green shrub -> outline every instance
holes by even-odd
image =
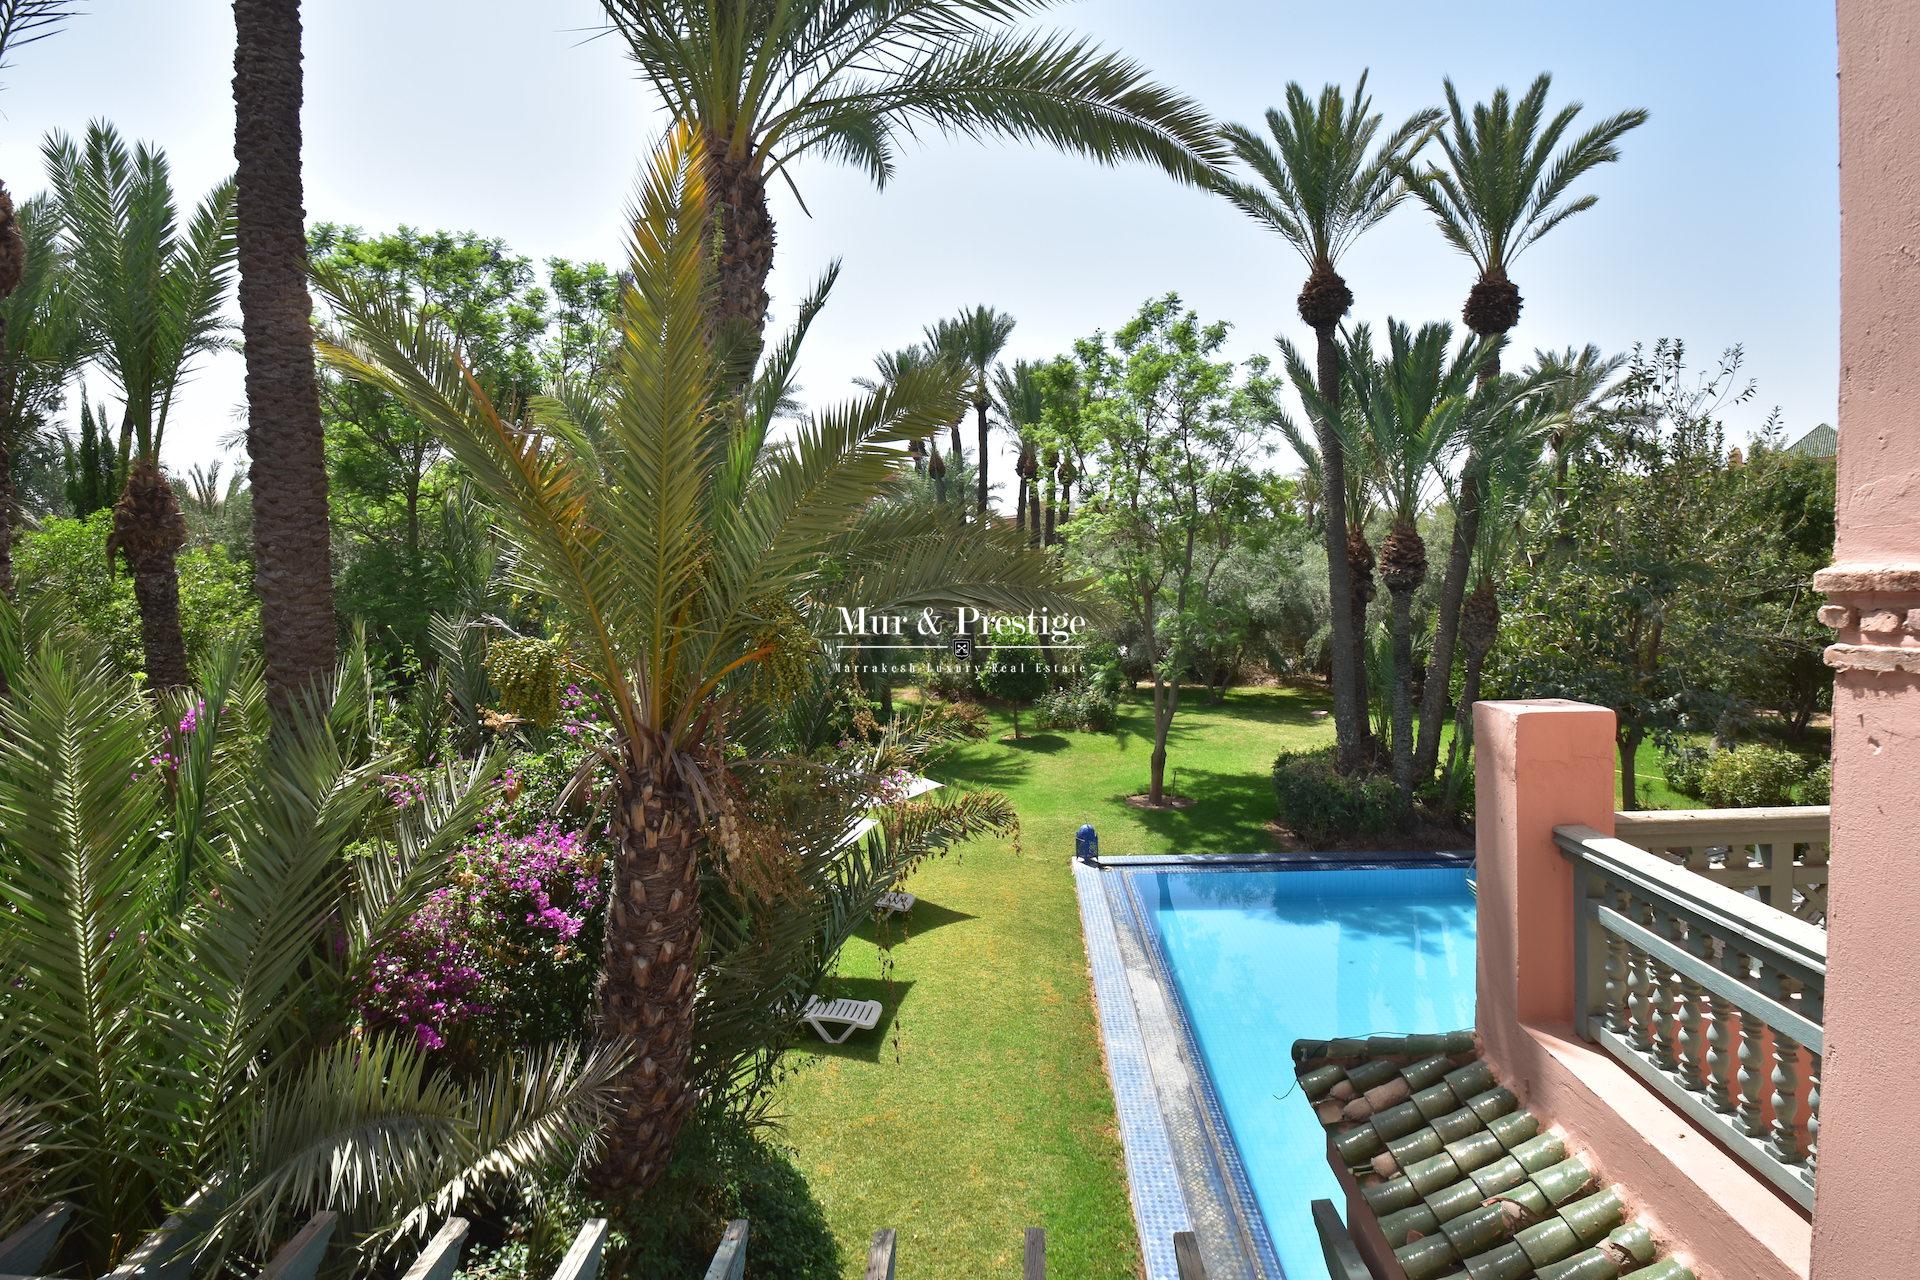
[[[1052,691],[1041,698],[1035,706],[1035,721],[1041,729],[1104,733],[1111,732],[1117,721],[1117,706],[1115,694],[1091,680],[1079,685]]]
[[[1701,770],[1698,795],[1711,807],[1761,807],[1793,804],[1796,789],[1807,779],[1809,768],[1802,758],[1788,751],[1759,744],[1751,744],[1713,754]]]
[[[613,1219],[606,1272],[608,1280],[701,1280],[727,1220],[744,1217],[750,1224],[747,1276],[779,1280],[839,1280],[838,1248],[824,1213],[788,1152],[735,1119],[706,1116],[692,1120],[682,1134],[667,1172],[632,1208]]]
[[[1699,797],[1702,775],[1712,755],[1708,749],[1697,745],[1681,744],[1665,751],[1664,775],[1668,784],[1673,790],[1689,796]]]
[[[1807,775],[1800,792],[1800,803],[1807,805],[1827,805],[1831,803],[1832,783],[1832,766],[1830,761],[1824,761]]]
[[[995,647],[988,651],[977,673],[977,684],[984,694],[1007,705],[1011,710],[1015,738],[1020,734],[1019,709],[1048,692],[1049,680],[1041,650],[1026,646]]]
[[[20,536],[13,549],[14,571],[22,598],[51,593],[66,606],[81,631],[130,671],[142,671],[144,663],[139,617],[131,576],[124,566],[110,563],[105,550],[113,513],[105,508],[82,520],[49,517],[36,530]],[[189,661],[195,664],[214,650],[237,642],[250,650],[258,648],[258,605],[251,588],[249,566],[230,557],[222,546],[183,549],[178,558],[180,619]]]
[[[1275,761],[1273,772],[1279,822],[1308,844],[1321,845],[1358,837],[1382,834],[1401,826],[1402,808],[1399,794],[1391,779],[1381,775],[1344,775],[1335,770],[1332,748],[1311,751],[1283,752]]]

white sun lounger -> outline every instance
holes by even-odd
[[[869,1030],[876,1026],[882,1013],[882,1004],[878,1001],[841,998],[825,1003],[816,998],[810,998],[803,1012],[803,1021],[825,1041],[831,1044],[843,1044],[855,1030]],[[837,1028],[838,1034],[830,1031],[830,1027]]]
[[[903,890],[890,892],[880,895],[877,901],[877,907],[884,914],[903,914],[911,911],[917,900],[914,894]]]

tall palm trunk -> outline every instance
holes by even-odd
[[[710,133],[705,148],[709,216],[718,243],[712,304],[713,340],[727,355],[734,389],[743,389],[751,376],[762,349],[770,299],[767,288],[777,238],[767,198],[764,176],[752,162],[729,155],[726,139]]]
[[[665,1169],[678,1134],[696,1100],[689,1086],[695,989],[694,972],[701,923],[698,873],[705,836],[692,795],[676,780],[644,765],[628,775],[614,805],[612,831],[617,847],[610,890],[603,958],[597,995],[598,1035],[631,1051],[630,1063],[614,1081],[618,1096],[593,1181],[600,1191],[632,1199],[650,1187]]]
[[[977,509],[983,517],[988,510],[989,477],[988,457],[989,437],[989,401],[982,397],[974,402],[977,418],[978,453],[977,474]]]
[[[179,610],[177,556],[186,539],[186,525],[172,488],[154,457],[143,455],[133,460],[122,495],[115,507],[107,554],[124,556],[132,574],[141,624],[144,662],[149,687],[157,692],[187,686],[189,674]]]
[[[1059,504],[1055,531],[1062,542],[1065,538],[1065,528],[1070,518],[1072,488],[1078,474],[1074,466],[1071,451],[1062,454],[1059,470],[1060,490]]]
[[[1023,532],[1028,531],[1030,505],[1037,525],[1037,502],[1033,500],[1034,487],[1033,482],[1037,469],[1032,443],[1023,440],[1016,460],[1016,473],[1018,480],[1018,489],[1016,527]]]
[[[1364,662],[1359,651],[1363,638],[1350,604],[1354,597],[1354,577],[1347,553],[1346,471],[1344,453],[1334,421],[1314,421],[1325,490],[1322,530],[1327,561],[1331,639],[1331,687],[1336,735],[1336,763],[1343,772],[1365,768],[1372,755],[1364,689]],[[1331,414],[1338,414],[1342,388],[1337,332],[1339,320],[1353,303],[1351,291],[1329,262],[1315,264],[1297,299],[1298,311],[1316,334],[1316,379],[1319,396]]]
[[[950,423],[950,456],[956,466],[960,463],[964,456],[961,428],[964,418],[964,411]]]
[[[1454,796],[1453,773],[1456,767],[1470,759],[1473,739],[1473,704],[1478,700],[1485,661],[1497,637],[1500,614],[1494,584],[1490,576],[1483,575],[1472,594],[1467,597],[1462,608],[1461,636],[1466,652],[1461,695],[1455,711],[1455,733],[1449,749],[1448,777],[1445,792],[1449,797]]]
[[[1446,568],[1436,609],[1434,640],[1425,674],[1420,715],[1420,730],[1414,765],[1416,776],[1431,777],[1437,763],[1441,728],[1451,687],[1452,667],[1483,498],[1480,475],[1482,460],[1476,449],[1466,459]],[[1517,322],[1522,303],[1518,291],[1502,272],[1488,274],[1475,284],[1462,317],[1480,337],[1499,338]],[[1482,389],[1496,378],[1501,370],[1499,347],[1492,347],[1477,376]]]
[[[1060,456],[1057,450],[1049,450],[1044,459],[1045,479],[1045,517],[1043,534],[1039,545],[1054,546],[1057,520],[1058,470],[1060,462]]]
[[[312,304],[307,290],[300,115],[302,95],[301,25],[298,0],[235,0],[236,230],[248,405],[248,441],[255,549],[255,581],[260,600],[268,696],[284,716],[303,695],[329,676],[335,664],[336,624],[333,610],[327,472],[311,330]]]
[[[1413,767],[1412,674],[1413,664],[1411,610],[1413,596],[1425,579],[1427,564],[1424,542],[1411,518],[1397,518],[1383,548],[1381,575],[1391,596],[1392,689],[1391,694],[1391,755],[1394,780],[1400,790],[1403,803],[1411,805],[1415,778]]]

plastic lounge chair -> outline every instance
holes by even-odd
[[[903,914],[911,911],[917,901],[915,894],[904,891],[892,891],[879,896],[876,904],[879,911],[885,914]]]
[[[817,998],[810,998],[803,1012],[803,1021],[829,1044],[843,1044],[855,1030],[869,1030],[876,1026],[882,1013],[882,1005],[879,1001],[842,998],[823,1003]],[[831,1031],[830,1027],[837,1028],[838,1034]]]

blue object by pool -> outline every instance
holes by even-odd
[[[1099,846],[1097,832],[1092,824],[1082,824],[1076,834],[1076,856],[1082,861],[1091,861],[1098,857]]]
[[[1309,1211],[1311,1199],[1345,1202],[1326,1161],[1324,1132],[1293,1085],[1290,1050],[1295,1039],[1443,1031],[1473,1025],[1475,980],[1474,905],[1464,867],[1316,870],[1136,870],[1129,877],[1180,999],[1185,1018],[1282,1266],[1295,1279],[1326,1274]]]

